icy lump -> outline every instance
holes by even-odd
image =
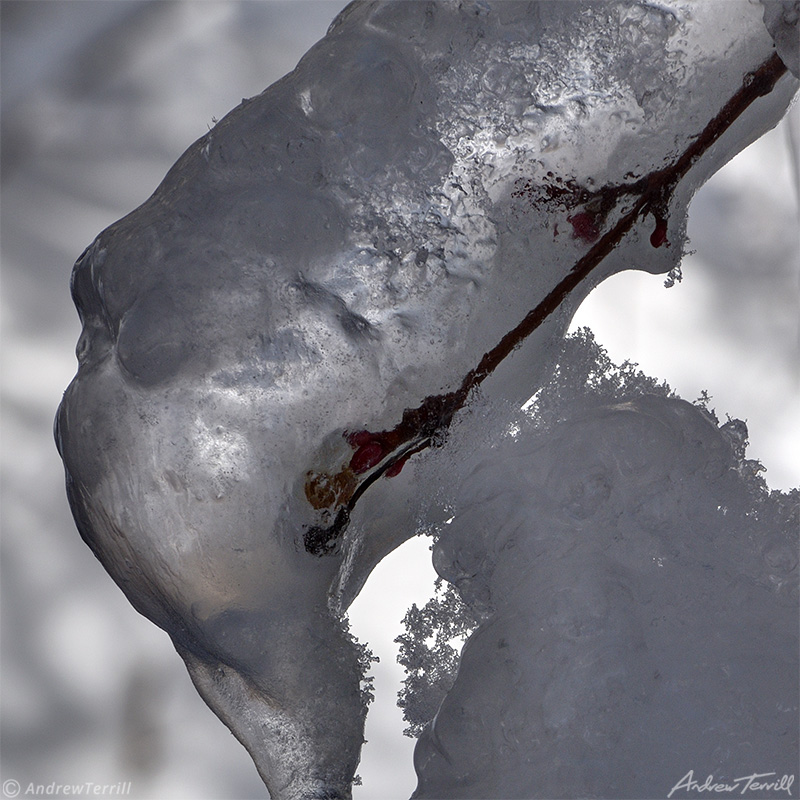
[[[479,457],[463,482],[452,523],[443,527],[433,555],[438,572],[456,586],[467,606],[483,616],[464,648],[456,680],[431,725],[421,735],[415,754],[419,798],[665,797],[691,768],[701,782],[709,774],[730,780],[754,771],[794,776],[798,746],[798,492],[785,497],[783,519],[742,458],[743,423],[732,421],[719,427],[706,411],[676,398],[647,395],[577,413],[543,436],[524,432]]]
[[[764,7],[764,22],[775,42],[776,50],[788,68],[794,76],[800,78],[800,2],[796,0],[761,0]]]
[[[79,368],[59,410],[56,433],[79,531],[138,610],[169,632],[202,696],[248,748],[274,797],[347,797],[361,742],[364,710],[359,683],[359,654],[343,630],[340,615],[378,559],[414,532],[406,511],[406,498],[426,490],[414,480],[418,453],[443,440],[443,431],[479,384],[491,396],[523,401],[532,391],[577,302],[603,277],[626,267],[668,272],[680,259],[686,206],[694,188],[731,155],[779,119],[795,87],[771,59],[772,41],[749,3],[724,3],[725,26],[717,26],[711,3],[399,3],[352,4],[289,76],[234,110],[183,155],[148,202],[103,232],[76,263],[72,291],[84,326],[78,348]],[[505,335],[534,308],[526,334]],[[731,97],[743,100],[734,112],[719,115]]]

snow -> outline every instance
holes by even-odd
[[[434,695],[440,674],[454,671],[446,655],[424,643],[464,624],[471,631],[451,686],[431,723],[422,732],[414,755],[419,782],[414,798],[649,797],[666,795],[688,770],[733,779],[752,763],[786,776],[794,775],[798,750],[798,493],[768,493],[759,477],[760,465],[746,458],[747,426],[736,419],[721,424],[703,407],[687,403],[634,370],[615,367],[584,333],[569,339],[557,373],[526,414],[506,417],[509,433],[469,452],[462,450],[451,469],[450,519],[438,529],[433,560],[438,573],[457,589],[458,598],[433,600],[423,618],[409,616],[405,663],[411,675],[424,663]],[[410,685],[423,697],[427,687],[418,681]],[[472,438],[461,431],[459,444]]]
[[[455,410],[436,398],[465,400],[463,377],[585,257],[598,270],[571,289],[526,344],[480,378],[487,396],[520,402],[536,388],[579,301],[601,277],[631,267],[666,273],[680,261],[687,203],[697,185],[745,144],[778,120],[797,84],[787,80],[676,175],[680,182],[625,208],[637,179],[674,167],[745,77],[769,57],[772,43],[749,5],[739,3],[721,27],[707,5],[497,4],[412,4],[351,6],[289,76],[236,108],[182,156],[150,200],[101,234],[77,263],[72,286],[84,328],[79,349],[80,367],[59,411],[57,437],[67,470],[70,498],[81,533],[136,608],[169,632],[201,694],[249,750],[274,797],[345,796],[358,758],[364,718],[359,657],[338,619],[378,560],[417,530],[408,499],[434,490],[416,480],[414,457],[398,476],[399,459],[426,447]],[[609,258],[591,256],[594,240],[612,235]],[[636,74],[632,63],[653,65]]]

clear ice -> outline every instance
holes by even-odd
[[[666,273],[678,266],[684,242],[686,208],[694,190],[724,162],[779,120],[798,86],[775,53],[759,8],[747,2],[370,2],[350,4],[291,74],[232,111],[182,156],[146,203],[101,233],[75,264],[71,288],[84,327],[77,349],[79,367],[59,409],[55,431],[77,528],[136,609],[169,633],[201,695],[248,749],[273,798],[348,797],[363,737],[362,655],[345,630],[342,615],[377,561],[416,531],[413,500],[433,490],[415,474],[430,448],[444,446],[448,427],[478,391],[497,402],[522,403],[544,378],[573,310],[600,279],[628,267]]]

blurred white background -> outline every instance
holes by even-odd
[[[2,294],[2,728],[0,778],[37,783],[132,782],[131,798],[254,798],[267,796],[247,754],[199,699],[166,635],[135,613],[76,534],[65,498],[61,468],[52,440],[52,420],[62,392],[73,376],[79,325],[67,290],[72,263],[97,233],[146,199],[178,156],[218,118],[292,69],[302,54],[321,37],[343,3],[336,0],[138,2],[134,0],[4,0],[0,6],[2,98]],[[684,283],[665,291],[662,278],[633,273],[609,280],[583,305],[574,324],[589,324],[615,360],[630,358],[691,401],[707,388],[717,411],[748,420],[752,456],[763,460],[771,487],[800,486],[800,405],[798,156],[786,121],[723,169],[695,198],[689,230],[695,254],[684,261]],[[353,629],[382,659],[375,667],[377,700],[371,709],[356,798],[406,799],[413,790],[412,741],[402,736],[403,722],[395,703],[402,676],[393,642],[409,603],[424,604],[433,589],[427,541],[413,540],[379,566],[352,612]]]

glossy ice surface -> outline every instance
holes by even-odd
[[[416,482],[413,467],[480,382],[487,396],[521,402],[534,391],[575,306],[601,278],[627,267],[667,273],[681,260],[687,201],[707,176],[781,117],[797,83],[772,69],[767,95],[727,118],[719,110],[764,77],[749,78],[772,56],[773,42],[751,3],[677,2],[369,3],[350,5],[290,75],[235,109],[183,155],[148,202],[102,233],[76,263],[72,289],[84,327],[78,347],[79,370],[58,412],[57,437],[67,471],[70,500],[81,533],[137,609],[170,633],[202,696],[248,748],[274,797],[347,797],[361,742],[364,712],[357,653],[338,620],[376,562],[415,531],[407,500],[429,490]],[[482,359],[580,264],[585,268],[517,347],[483,370]]]

